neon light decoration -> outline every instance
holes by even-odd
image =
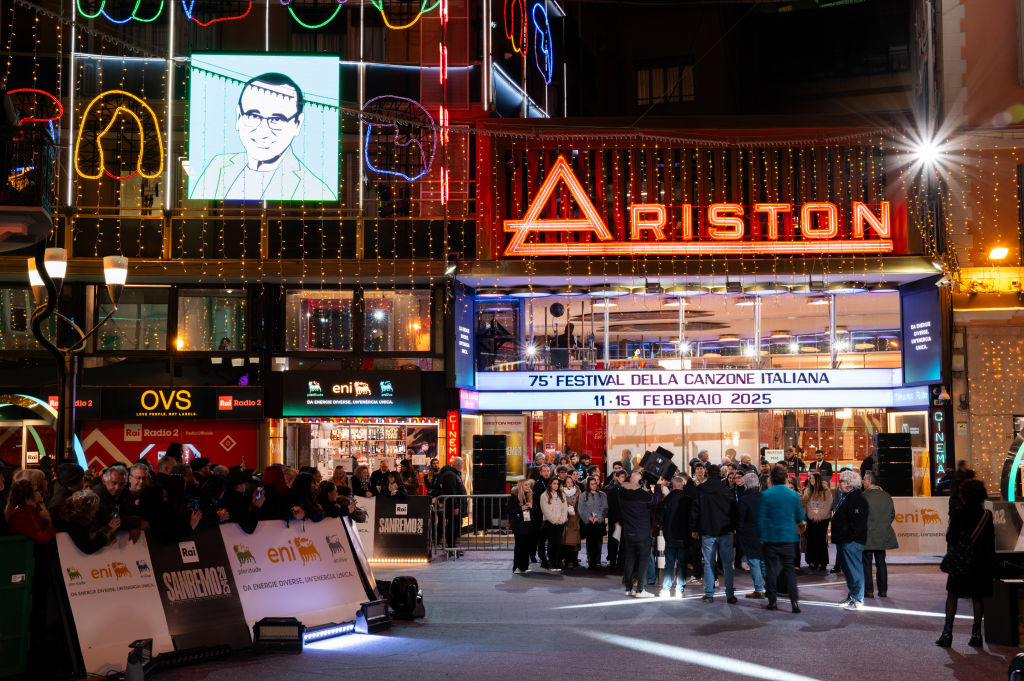
[[[34,88],[20,88],[7,91],[20,115],[28,110],[30,115],[22,115],[16,126],[20,128],[22,124],[37,122],[48,124],[51,136],[56,140],[56,133],[54,121],[59,121],[63,116],[63,108],[60,100],[50,93]],[[53,111],[48,112],[43,109],[52,107]]]
[[[504,7],[504,28],[506,37],[511,41],[514,51],[526,55],[528,48],[528,34],[526,30],[526,0],[505,0]]]
[[[281,0],[281,4],[286,7],[294,20],[300,25],[305,28],[313,30],[322,28],[330,23],[338,14],[347,0],[337,0],[337,6],[327,19],[318,24],[311,24],[307,23],[298,17],[292,5],[293,0]]]
[[[136,0],[132,12],[127,18],[121,19],[115,19],[105,11],[106,5],[106,0],[101,0],[99,4],[99,9],[93,13],[86,11],[82,5],[82,0],[76,0],[76,4],[78,13],[88,19],[95,19],[101,15],[113,23],[121,25],[133,20],[143,23],[147,23],[155,21],[161,15],[165,2],[161,0],[158,8],[152,17],[141,17],[137,15],[143,0]]]
[[[364,147],[364,160],[368,169],[375,173],[399,177],[414,182],[428,174],[432,166],[438,141],[434,120],[426,109],[413,99],[392,95],[382,95],[365,102],[363,119],[367,126]]]
[[[408,22],[403,24],[399,22],[394,23],[389,19],[385,4],[389,0],[370,0],[371,4],[380,11],[384,22],[387,27],[391,29],[400,30],[409,28],[417,23],[423,14],[431,11],[438,6],[441,0],[421,0],[419,8],[414,17]],[[404,4],[410,4],[405,2],[400,2],[399,5]]]
[[[891,233],[889,202],[883,202],[877,215],[862,203],[852,209],[852,217],[843,234],[839,233],[838,207],[834,203],[820,202],[804,204],[801,208],[802,219],[789,235],[780,238],[777,215],[793,212],[790,204],[753,204],[750,221],[745,220],[746,208],[739,204],[720,203],[701,208],[700,215],[706,215],[706,236],[703,241],[694,241],[693,204],[682,204],[682,221],[678,230],[664,219],[667,209],[663,204],[639,204],[631,207],[631,239],[616,240],[564,157],[559,155],[521,220],[504,220],[504,231],[512,234],[504,252],[504,256],[645,255],[719,255],[891,253],[894,249]],[[542,211],[552,205],[552,195],[563,182],[581,217],[575,218],[541,217]],[[527,241],[532,234],[545,232],[587,234],[590,239],[561,242]],[[767,239],[761,238],[756,216],[764,212],[771,218]],[[824,213],[826,217],[815,226],[809,219],[816,213]],[[643,231],[653,232],[654,241],[638,241]],[[677,233],[674,241],[667,235]]]
[[[1011,504],[1016,501],[1016,490],[1018,473],[1022,460],[1024,460],[1024,443],[1022,443],[1015,456],[1011,465],[1009,479],[1007,488],[1008,500]]]
[[[535,56],[535,63],[543,78],[546,85],[550,85],[553,76],[554,64],[554,53],[552,36],[545,2],[541,1],[533,5],[531,12],[531,18],[534,26]]]
[[[244,13],[237,15],[218,17],[205,22],[198,19],[194,16],[194,7],[197,0],[181,0],[182,8],[187,18],[204,27],[207,27],[215,23],[245,18],[251,11],[253,3],[249,1]]]
[[[85,179],[98,179],[105,174],[116,180],[127,179],[137,173],[143,178],[152,179],[160,176],[163,170],[164,158],[163,143],[157,117],[152,108],[136,95],[120,90],[111,90],[102,93],[93,99],[86,108],[80,123],[74,149],[74,163],[76,172]],[[135,122],[140,142],[134,170],[128,176],[115,176],[107,167],[103,145],[103,139],[117,122],[121,113],[128,116]],[[81,159],[83,151],[98,152],[97,168],[94,173],[82,168]],[[83,147],[83,137],[87,134],[87,138]],[[102,127],[97,134],[97,125]],[[95,125],[92,118],[98,119]]]

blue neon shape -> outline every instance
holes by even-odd
[[[411,177],[401,172],[381,169],[374,166],[370,161],[369,148],[369,143],[374,124],[393,128],[397,134],[399,127],[395,124],[388,124],[367,122],[364,144],[364,161],[369,169],[378,173],[398,176],[408,181],[414,181],[428,174],[432,166],[435,154],[437,133],[434,124],[434,120],[427,110],[417,101],[407,98],[394,95],[381,95],[366,102],[364,109],[376,100],[386,98],[396,99],[408,102],[419,108],[429,120],[429,126],[433,135],[433,142],[431,146],[431,154],[428,161],[423,150],[422,144],[418,138],[410,138],[406,143],[394,142],[399,146],[408,146],[415,143],[418,149],[424,169],[421,173]]]
[[[534,27],[536,47],[535,52],[535,62],[547,86],[551,83],[553,72],[553,42],[545,3],[543,0],[533,5],[531,12],[531,17]],[[545,66],[541,67],[540,58],[542,52],[545,58]],[[543,21],[543,27],[538,16],[538,8],[540,12],[540,17]]]

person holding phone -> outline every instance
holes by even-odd
[[[265,501],[264,488],[253,483],[251,471],[247,471],[236,468],[230,471],[226,477],[226,489],[220,501],[221,509],[227,511],[227,520],[237,523],[243,531],[250,534],[255,531],[260,517],[262,507]]]

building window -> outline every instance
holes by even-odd
[[[167,327],[169,289],[160,287],[149,288],[129,287],[123,291],[115,312],[99,331],[98,345],[97,350],[114,352],[123,351],[165,351]],[[97,297],[97,319],[101,319],[109,313],[112,306],[103,287],[96,287]]]
[[[0,290],[0,350],[40,349],[31,331],[31,318],[34,306],[31,288],[5,288]]]
[[[695,97],[693,73],[693,66],[655,66],[638,68],[636,76],[637,89],[636,94],[637,105],[647,105],[661,103],[677,103],[694,101]]]
[[[364,350],[368,352],[430,352],[430,291],[365,291]]]
[[[318,290],[316,291],[291,291],[286,294],[286,323],[285,336],[287,349],[299,351],[325,351],[348,352],[353,349],[352,335],[353,331],[352,321],[353,299],[353,291],[338,291]]]
[[[205,290],[182,289],[178,295],[178,316],[176,349],[187,351],[244,351],[246,347],[246,304],[245,291]]]

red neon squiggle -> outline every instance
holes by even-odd
[[[504,11],[504,28],[506,36],[512,43],[514,51],[521,54],[526,55],[528,48],[528,34],[526,31],[527,13],[526,6],[526,0],[505,0]],[[519,30],[515,31],[517,18],[519,23]],[[521,37],[521,45],[516,44]],[[518,4],[518,18],[516,7]]]
[[[63,108],[61,102],[53,95],[45,91],[33,88],[21,88],[8,91],[9,96],[18,93],[33,93],[41,95],[48,98],[53,101],[57,108],[57,115],[52,117],[44,118],[27,117],[21,118],[18,122],[19,127],[22,123],[29,122],[47,122],[60,120],[63,116]]]
[[[250,14],[253,4],[252,0],[250,0],[246,10],[243,14],[239,15],[222,17],[212,19],[206,22],[201,21],[194,16],[191,12],[193,5],[187,13],[190,19],[199,25],[204,27],[208,27],[215,23],[234,20],[242,19],[246,17]]]
[[[118,181],[122,181],[130,178],[137,174],[138,170],[137,169],[128,175],[126,176],[116,176],[108,170],[104,168],[104,173],[112,179]]]

